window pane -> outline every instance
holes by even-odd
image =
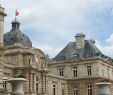
[[[75,84],[73,87],[73,95],[78,95],[78,88]]]
[[[53,95],[56,95],[56,88],[54,84],[53,87]]]
[[[92,95],[92,85],[88,85],[88,92],[87,90],[88,94],[88,95]]]
[[[60,76],[64,76],[64,72],[62,67],[60,70],[59,68],[59,74]]]
[[[91,68],[91,66],[87,66],[87,75],[90,76],[92,75]]]
[[[77,67],[73,67],[73,77],[77,77]]]

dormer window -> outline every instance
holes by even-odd
[[[77,57],[77,54],[72,55],[75,57]]]
[[[87,54],[87,57],[91,57],[92,55],[91,51],[90,53],[89,51]]]

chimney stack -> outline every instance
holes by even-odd
[[[76,41],[76,49],[84,49],[85,45],[85,34],[81,33],[78,33],[78,35],[77,33],[75,37]]]

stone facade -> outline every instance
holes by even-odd
[[[5,15],[4,10],[1,6],[0,9],[0,95],[11,95],[11,85],[6,81],[9,79],[16,77],[23,77],[27,79],[27,81],[24,85],[24,89],[25,95],[98,95],[97,90],[96,83],[104,79],[110,80],[111,85],[112,83],[111,88],[113,88],[113,63],[109,57],[102,55],[100,51],[94,47],[94,41],[85,41],[85,35],[83,34],[78,34],[74,37],[76,37],[76,46],[74,41],[74,43],[69,43],[65,51],[65,49],[56,57],[52,60],[48,61],[46,60],[47,58],[43,51],[37,48],[35,48],[31,47],[31,41],[29,45],[29,39],[28,41],[26,36],[20,32],[19,28],[17,29],[16,30],[14,26],[20,23],[16,21],[12,22],[14,24],[13,28],[15,33],[16,33],[17,35],[18,31],[21,36],[18,36],[23,38],[18,39],[18,41],[12,38],[14,36],[12,31],[11,34],[12,36],[11,35],[10,37],[10,32],[5,39],[5,40],[9,39],[11,41],[7,44],[6,42],[6,46],[4,46],[3,39],[3,20]],[[92,49],[88,50],[87,50],[90,46],[91,48]],[[113,89],[111,89],[112,94],[113,93]],[[69,47],[72,47],[73,45],[74,49]],[[70,52],[72,53],[70,57]],[[26,45],[27,42],[27,47]],[[93,51],[94,53],[91,52]]]
[[[113,77],[112,73],[113,75],[113,69],[112,62],[110,62],[104,59],[97,57],[93,57],[95,58],[88,58],[84,59],[74,60],[73,59],[69,61],[59,62],[52,62],[48,64],[49,71],[50,69],[52,73],[52,74],[58,76],[59,76],[59,72],[58,70],[59,68],[63,68],[64,69],[64,73],[63,78],[66,79],[67,84],[68,88],[67,93],[68,91],[68,95],[75,95],[77,94],[72,94],[74,93],[73,91],[75,84],[77,87],[78,93],[77,95],[89,95],[87,94],[88,86],[89,85],[93,86],[92,87],[93,94],[88,94],[91,95],[98,95],[96,90],[97,88],[95,84],[99,82],[101,81],[99,80],[107,79],[111,81],[111,85],[112,83]],[[73,67],[77,66],[75,67],[77,67],[77,75],[75,78],[73,75]],[[88,75],[87,66],[91,66],[91,75]],[[56,94],[59,95],[63,95],[61,94]],[[104,65],[104,70],[103,68]]]

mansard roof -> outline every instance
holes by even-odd
[[[108,58],[108,57],[102,54],[102,53],[95,45],[92,41],[93,40],[85,40],[85,45],[84,49],[76,49],[76,42],[70,42],[58,55],[54,58],[52,59],[55,61],[60,61],[72,58],[84,58],[96,56],[102,56],[106,58]]]

